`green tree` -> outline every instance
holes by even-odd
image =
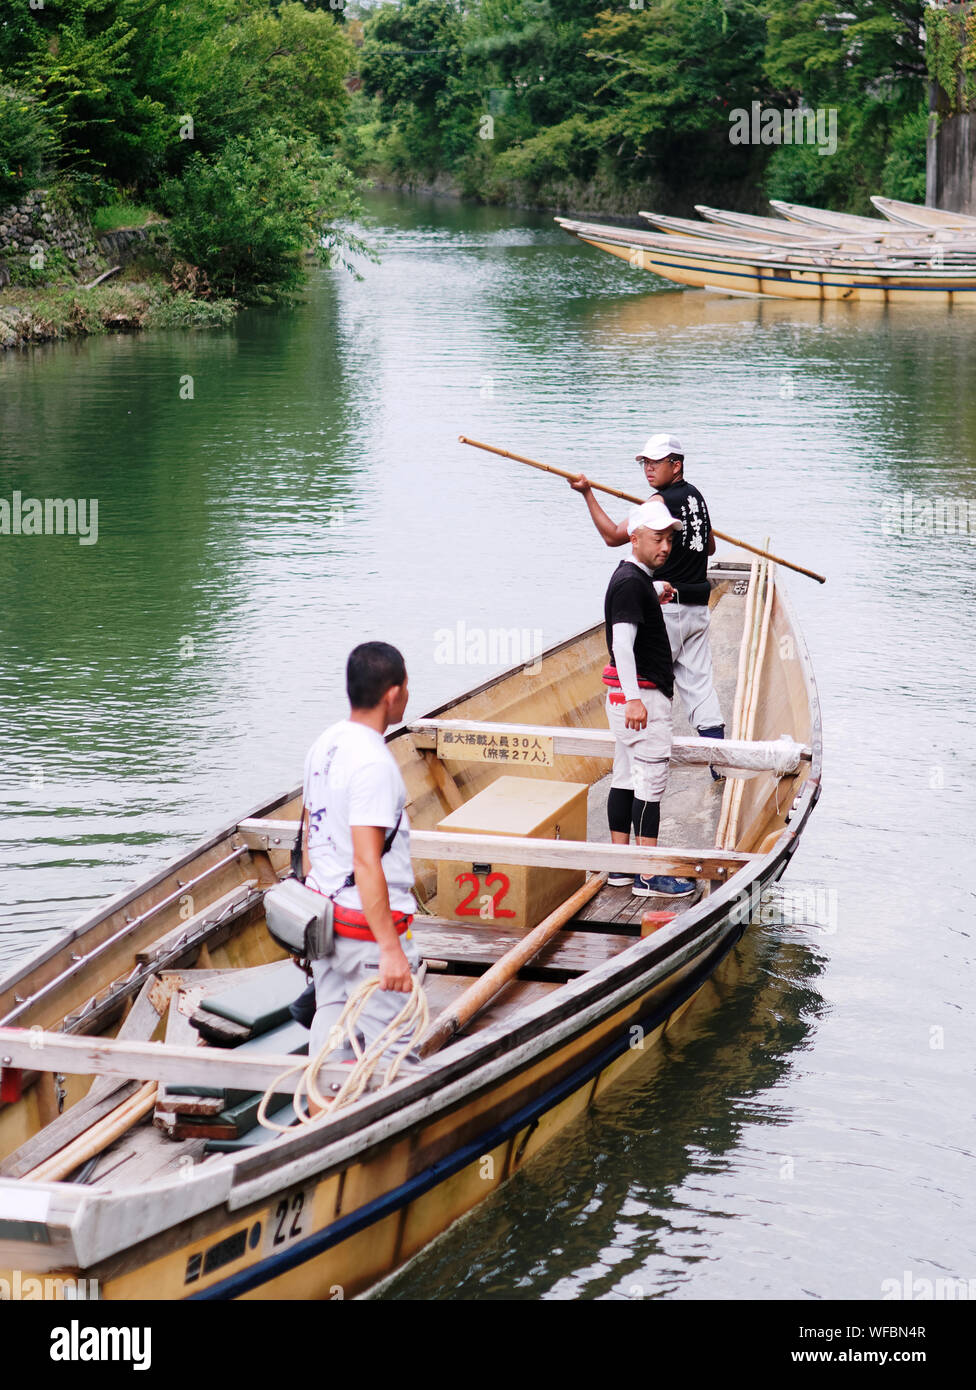
[[[33,94],[11,87],[0,87],[0,206],[16,201],[26,192],[39,184],[42,174],[55,158],[57,146],[49,118],[42,105]]]
[[[291,0],[272,9],[256,0],[221,0],[222,24],[209,24],[206,32],[197,34],[176,59],[169,77],[177,110],[193,118],[194,134],[189,149],[213,154],[231,137],[247,136],[272,124],[281,132],[299,137],[308,133],[324,146],[333,145],[340,132],[348,100],[344,82],[353,62],[352,45],[330,9],[310,9]],[[181,9],[181,23],[192,32],[198,23],[195,2]]]
[[[171,217],[169,232],[175,252],[206,272],[212,288],[249,303],[265,302],[293,293],[305,280],[305,252],[314,248],[322,264],[340,263],[352,269],[350,255],[370,252],[341,222],[361,214],[355,179],[344,166],[323,154],[310,140],[298,141],[272,128],[253,137],[233,136],[214,156],[193,153],[180,179],[171,180],[160,190],[160,200]]]
[[[457,135],[460,123],[467,123],[466,142],[477,138],[477,94],[465,86],[466,65],[462,45],[463,10],[452,0],[404,0],[400,5],[384,4],[372,14],[365,26],[359,66],[364,92],[374,98],[382,120],[403,134],[417,169],[432,172],[449,166],[459,153]]]
[[[925,73],[924,36],[925,0],[845,0],[841,7],[833,0],[765,0],[768,16],[768,38],[765,67],[772,84],[785,96],[802,97],[812,106],[882,99],[904,110],[917,106]]]
[[[836,154],[822,159],[811,147],[779,147],[771,157],[766,182],[768,196],[873,213],[869,198],[883,187],[919,188],[919,170],[924,171],[925,135],[917,114],[925,96],[924,0],[846,0],[842,10],[829,0],[767,0],[769,15],[765,70],[774,90],[771,99],[790,104],[803,100],[811,107],[834,107],[837,112],[838,146]]]
[[[59,136],[63,163],[70,169],[106,171],[111,178],[136,179],[156,163],[175,129],[168,111],[132,81],[131,49],[162,12],[163,0],[65,0],[60,4],[26,11],[9,28],[1,26],[3,37],[0,47],[5,71],[19,83],[30,82]]]

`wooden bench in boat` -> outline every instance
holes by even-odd
[[[464,743],[439,744],[438,734],[477,736],[552,740],[552,752],[556,755],[588,756],[609,758],[613,756],[614,736],[609,729],[578,728],[571,726],[550,726],[441,719],[427,719],[409,723],[407,727],[418,750],[437,751],[441,758],[465,760],[468,745]],[[776,740],[723,740],[678,736],[673,740],[671,762],[680,765],[711,765],[746,771],[773,771],[785,775],[797,772],[802,761],[811,761],[812,749],[787,737]],[[483,754],[476,750],[484,745],[475,743],[471,747],[471,756],[485,762]],[[513,766],[500,758],[498,767]]]
[[[55,1071],[77,1075],[106,1075],[236,1090],[251,1091],[273,1088],[275,1092],[292,1095],[296,1084],[295,1072],[283,1079],[282,1074],[296,1065],[293,1055],[252,1054],[247,1057],[235,1057],[235,1050],[200,1047],[170,1047],[156,1043],[118,1041],[95,1036],[78,1036],[34,1029],[28,1030],[0,1027],[0,1062],[5,1066],[34,1071]],[[343,1081],[348,1075],[348,1069],[326,1065],[323,1070],[325,1079]]]
[[[557,868],[579,868],[591,870],[616,869],[629,873],[669,874],[715,881],[723,881],[756,858],[755,854],[730,850],[612,845],[594,841],[548,840],[511,836],[482,836],[410,829],[412,855],[416,859],[458,859]],[[239,822],[238,832],[251,848],[284,848],[295,842],[299,822],[254,818]]]

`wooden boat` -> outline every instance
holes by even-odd
[[[751,230],[770,232],[778,236],[800,239],[807,238],[810,234],[805,226],[779,216],[761,216],[718,209],[705,205],[696,205],[695,209],[706,221],[747,231]]]
[[[884,227],[883,221],[879,219],[791,203],[776,199],[770,199],[770,205],[785,218],[794,222],[835,231],[864,232],[874,232]]]
[[[626,866],[632,872],[687,872],[700,886],[693,899],[641,899],[596,877],[584,886],[589,899],[466,1028],[386,1087],[374,1083],[358,1101],[281,1136],[251,1130],[234,1142],[204,1137],[233,1089],[256,1093],[271,1083],[284,1102],[295,1082],[280,1078],[295,1056],[275,1055],[265,1032],[242,1048],[200,1045],[192,1027],[211,990],[259,985],[260,1007],[289,980],[296,993],[305,980],[269,938],[263,918],[263,893],[286,869],[301,804],[298,788],[255,810],[91,914],[0,982],[0,1279],[46,1278],[108,1299],[325,1298],[361,1294],[401,1265],[527,1162],[642,1056],[692,1003],[746,928],[760,893],[788,867],[820,792],[822,748],[819,706],[809,656],[786,595],[764,562],[716,561],[710,566],[713,652],[719,695],[733,722],[727,743],[688,737],[679,720],[658,849],[610,846],[604,820],[612,740],[604,715],[602,623],[389,734],[406,786],[421,913],[413,923],[432,1007],[455,1017],[474,980],[527,937],[507,926],[485,872],[520,865],[540,876]],[[589,801],[589,831],[583,840],[438,831],[440,821],[496,787],[499,771],[516,779],[519,797],[558,796],[566,783]],[[488,889],[477,916],[464,915],[442,870],[455,860]],[[483,749],[502,739],[533,741],[550,762],[495,765]],[[674,918],[650,935],[640,934],[645,908],[668,908]],[[714,785],[707,763],[753,771]]]
[[[878,221],[876,230],[868,232],[841,231],[804,224],[779,221],[775,228],[750,227],[676,217],[642,210],[638,215],[663,232],[723,242],[733,249],[744,243],[768,245],[781,248],[789,255],[807,250],[837,255],[865,253],[875,257],[882,248],[897,254],[904,252],[922,258],[931,257],[939,246],[950,253],[972,239],[964,230],[952,227],[896,226]],[[776,219],[757,219],[756,221],[772,222]]]
[[[918,205],[903,201],[873,195],[871,201],[885,217],[895,224],[916,228],[935,229],[952,229],[972,233],[976,226],[976,217],[952,211]]]
[[[750,244],[767,244],[776,246],[799,241],[802,245],[811,239],[809,229],[791,229],[789,224],[782,222],[783,231],[760,228],[740,227],[661,214],[641,210],[638,215],[663,232],[696,237],[736,245],[744,242]]]
[[[705,242],[697,237],[649,233],[556,217],[558,224],[575,237],[640,269],[651,271],[676,283],[728,294],[800,299],[885,303],[927,303],[952,307],[976,304],[976,244],[937,246],[922,254],[916,249],[887,249],[882,258],[875,252],[775,248],[758,243],[737,245]]]

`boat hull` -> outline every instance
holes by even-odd
[[[647,245],[620,242],[577,233],[579,239],[634,266],[682,285],[719,292],[775,298],[884,304],[931,304],[956,307],[976,306],[976,275],[956,276],[935,271],[884,273],[848,269],[749,264],[748,260],[718,257],[705,251],[697,255],[683,251],[658,249]]]

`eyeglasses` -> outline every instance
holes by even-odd
[[[680,456],[672,454],[663,459],[654,460],[646,457],[642,457],[637,460],[643,467],[651,466],[653,467],[665,462],[674,462],[679,460]]]

